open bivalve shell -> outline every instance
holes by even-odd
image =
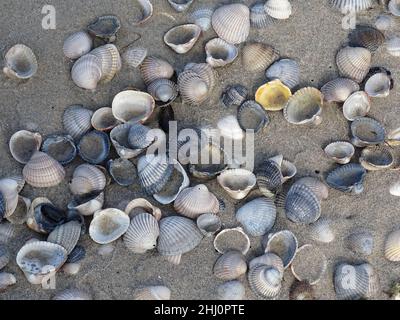
[[[219,279],[227,281],[228,280],[233,280],[238,278],[247,272],[247,264],[245,258],[241,252],[237,251],[228,251],[218,258],[213,268],[213,275]]]
[[[150,0],[138,0],[135,2],[137,2],[139,6],[139,10],[136,11],[135,14],[132,19],[132,23],[134,26],[138,26],[143,24],[149,20],[153,15],[153,6]]]
[[[96,18],[95,21],[90,24],[87,29],[88,29],[89,33],[95,37],[102,39],[108,42],[114,42],[116,39],[116,35],[121,27],[121,23],[117,16],[110,15],[101,16]]]
[[[282,161],[277,162],[275,157],[267,160],[263,162],[257,170],[256,173],[257,180],[257,184],[260,190],[263,195],[269,198],[274,197],[275,192],[279,191],[283,183],[283,177],[282,173],[281,168]]]
[[[11,78],[25,80],[30,78],[34,76],[38,69],[38,64],[37,59],[33,51],[28,47],[22,44],[18,44],[11,47],[5,56],[5,65],[3,71],[7,76]]]
[[[354,146],[350,143],[345,141],[336,141],[338,142],[333,142],[327,145],[324,150],[326,155],[337,163],[341,164],[345,164],[349,163],[352,157],[354,156],[355,150]]]
[[[358,164],[351,163],[339,167],[335,169],[329,173],[326,179],[327,184],[331,187],[340,191],[358,194],[362,193],[364,189],[363,183],[366,175],[366,170],[362,166]]]
[[[44,140],[42,147],[42,151],[49,155],[63,165],[71,163],[75,158],[77,153],[77,149],[74,142],[72,137],[68,135],[51,135]]]
[[[68,210],[75,210],[83,216],[88,216],[92,215],[99,210],[101,210],[104,204],[104,192],[97,191],[87,194],[79,196],[75,196],[72,201],[68,205]]]
[[[245,289],[244,285],[240,282],[236,280],[232,280],[234,281],[229,281],[222,284],[217,287],[216,294],[218,300],[232,301],[239,300],[243,300],[245,296]]]
[[[96,166],[88,164],[83,164],[75,168],[72,179],[69,185],[70,191],[75,195],[84,195],[98,191],[102,191],[106,185],[106,178],[102,170]]]
[[[93,40],[87,32],[81,31],[71,34],[73,35],[68,36],[66,40],[64,41],[63,50],[65,56],[70,59],[77,59],[91,51],[93,44]]]
[[[257,89],[255,96],[255,100],[261,105],[262,105],[265,110],[272,111],[280,111],[285,107],[289,100],[292,95],[291,90],[287,87],[279,80],[273,80],[263,85]]]
[[[274,62],[279,59],[279,54],[272,46],[262,43],[257,42],[253,43],[249,43],[244,46],[242,52],[242,62],[243,66],[247,72],[259,72],[264,71]]]
[[[215,38],[206,43],[205,49],[207,57],[206,60],[209,65],[213,67],[222,67],[233,62],[238,55],[238,49],[236,46],[229,43],[220,38]]]
[[[160,220],[162,215],[161,210],[153,205],[147,200],[143,198],[139,198],[133,200],[129,202],[124,211],[131,219],[136,215],[145,212],[150,214],[155,217],[156,221]]]
[[[300,68],[298,64],[295,60],[289,59],[281,59],[270,66],[266,71],[266,78],[269,80],[279,80],[285,85],[292,90],[294,88],[299,84],[300,78]]]
[[[209,213],[208,213],[200,215],[197,219],[197,226],[204,236],[210,236],[216,233],[220,230],[222,226],[222,222],[219,216],[215,214]]]
[[[373,0],[329,0],[330,5],[344,14],[349,12],[349,11],[353,12],[357,12],[365,10],[373,6]]]
[[[248,236],[241,227],[236,227],[238,228],[225,229],[218,233],[214,240],[214,247],[216,251],[223,254],[229,251],[234,250],[241,252],[244,255],[249,251],[250,247],[250,240]]]
[[[91,164],[99,164],[106,160],[109,154],[110,150],[110,144],[111,146],[110,140],[107,134],[101,131],[93,130],[82,137],[79,142],[77,146],[79,156],[85,161]]]
[[[18,196],[18,201],[17,206],[12,214],[9,215],[5,217],[10,223],[18,225],[21,225],[25,223],[28,217],[28,211],[31,204],[31,203],[30,199],[20,196]]]
[[[20,163],[24,164],[28,163],[34,153],[39,150],[42,143],[42,137],[39,133],[35,133],[25,130],[21,130],[13,134],[9,142],[9,147],[11,154],[16,161]]]
[[[73,105],[66,108],[63,115],[63,126],[67,133],[71,136],[77,141],[84,135],[92,129],[91,120],[93,113],[94,112],[80,105]]]
[[[108,170],[111,176],[115,182],[121,186],[129,186],[133,184],[137,178],[136,169],[133,163],[126,159],[120,158],[113,160],[109,160],[107,164]]]
[[[126,51],[122,54],[122,58],[125,63],[129,66],[133,68],[135,68],[139,67],[147,56],[148,52],[147,48],[141,47],[135,47],[131,46],[126,49]]]
[[[264,127],[268,125],[270,121],[268,116],[262,106],[255,101],[251,100],[248,100],[241,105],[238,109],[238,114],[237,116],[239,124],[243,130],[253,130],[255,134],[264,128]]]
[[[360,47],[348,47],[341,48],[336,57],[336,61],[340,74],[344,77],[350,78],[359,83],[363,81],[370,69],[371,63],[371,52],[367,49]]]
[[[387,237],[385,241],[384,248],[384,253],[386,258],[390,261],[396,262],[400,261],[400,230],[396,230],[396,231],[391,232]]]
[[[374,119],[366,117],[358,118],[353,121],[351,125],[352,141],[353,145],[359,147],[363,147],[369,145],[376,145],[384,142],[385,137],[386,133],[385,129],[381,123]]]
[[[112,111],[112,108],[108,107],[104,107],[97,110],[94,113],[91,119],[91,123],[94,129],[100,131],[109,131],[111,130],[119,124],[118,120],[114,118]]]
[[[129,122],[139,122],[143,123],[150,117],[154,110],[155,106],[155,102],[153,97],[147,93],[138,91],[131,90],[127,90],[119,93],[115,96],[112,105],[112,111],[115,118],[120,121],[124,123]]]
[[[398,0],[390,0],[388,4],[388,8],[391,14],[392,13],[394,16],[399,17],[400,15],[400,5]]]
[[[183,12],[187,10],[190,7],[194,0],[168,0],[168,2],[171,6],[174,9],[178,12]]]
[[[208,31],[211,27],[211,19],[214,12],[213,8],[205,7],[196,10],[190,15],[189,20],[190,22],[194,23],[199,26],[202,30],[204,32]]]
[[[343,102],[347,100],[350,95],[356,91],[359,91],[360,87],[358,83],[350,79],[344,78],[337,78],[326,83],[321,89],[321,93],[324,95],[324,100],[328,102]]]
[[[366,81],[364,89],[368,96],[377,98],[381,98],[386,97],[389,95],[391,88],[391,77],[385,73],[377,73],[373,75]]]
[[[221,186],[228,194],[232,198],[237,200],[244,199],[253,188],[256,184],[257,181],[255,176],[252,172],[245,169],[231,169],[223,172],[217,177],[218,182]]]
[[[283,20],[288,19],[292,13],[292,7],[289,1],[290,0],[267,0],[265,4],[264,8],[267,14],[276,19]]]
[[[356,119],[364,117],[367,115],[370,109],[370,100],[367,94],[363,91],[357,91],[348,97],[343,105],[343,114],[346,119],[350,121],[354,121]]]
[[[148,301],[155,300],[170,300],[171,296],[171,292],[169,288],[165,286],[147,286],[149,287],[145,287],[138,289],[136,289],[133,295],[133,300],[144,300]]]
[[[277,296],[281,290],[282,284],[283,275],[280,271],[273,267],[261,265],[251,269],[248,274],[248,278],[249,284],[253,292],[258,296],[264,299],[271,299]]]
[[[393,165],[394,161],[394,157],[392,153],[389,148],[382,146],[371,146],[363,149],[360,156],[359,160],[361,165],[366,169],[370,171],[380,170],[389,168]]]
[[[296,237],[292,232],[287,230],[283,230],[276,233],[272,233],[265,237],[264,237],[263,241],[265,249],[265,253],[273,253],[280,257],[283,262],[283,265],[285,269],[289,267],[295,257],[298,247],[298,241]]]
[[[119,156],[123,159],[130,159],[136,157],[142,153],[148,147],[154,142],[150,133],[150,128],[144,126],[139,123],[126,123],[116,126],[110,133],[110,138],[113,145]]]
[[[173,50],[178,54],[182,54],[186,53],[191,50],[196,43],[199,38],[201,34],[201,28],[195,24],[185,24],[183,25],[177,26],[169,30],[164,36],[164,42]]]

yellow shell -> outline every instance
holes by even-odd
[[[286,86],[279,80],[274,80],[269,82],[258,88],[258,89],[255,95],[255,101],[262,105],[265,110],[272,111],[277,111],[282,110],[285,106],[287,102],[292,95],[291,90]]]

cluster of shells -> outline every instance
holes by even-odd
[[[329,187],[348,193],[361,193],[367,171],[390,169],[395,161],[391,148],[400,145],[400,128],[387,135],[382,124],[367,116],[374,98],[386,98],[394,86],[390,71],[383,68],[371,68],[371,56],[383,44],[393,56],[400,56],[400,38],[386,38],[384,31],[390,29],[392,16],[379,16],[375,26],[359,26],[349,34],[349,43],[338,51],[336,61],[340,76],[328,82],[320,89],[312,87],[299,88],[300,67],[295,60],[281,57],[272,45],[259,42],[246,42],[251,28],[264,29],[280,20],[288,19],[293,12],[289,0],[270,0],[249,7],[238,3],[198,9],[191,13],[188,23],[174,27],[164,35],[164,43],[179,55],[189,52],[202,35],[212,28],[218,36],[205,44],[206,61],[202,63],[189,63],[179,72],[165,59],[149,55],[146,48],[129,45],[121,55],[114,42],[122,23],[114,16],[99,17],[84,30],[68,36],[63,45],[64,56],[73,61],[70,78],[80,88],[90,90],[112,80],[122,67],[138,68],[148,90],[142,91],[130,88],[117,94],[110,106],[93,111],[82,105],[67,106],[62,121],[65,134],[54,134],[44,138],[40,133],[23,130],[14,133],[9,142],[10,153],[15,160],[24,166],[21,175],[0,179],[0,247],[0,269],[5,268],[10,260],[7,245],[15,235],[15,225],[25,224],[47,240],[30,239],[17,252],[16,261],[29,283],[39,285],[48,276],[61,270],[70,275],[78,273],[86,251],[78,242],[86,234],[106,252],[113,249],[109,245],[121,238],[127,250],[139,255],[155,249],[168,262],[177,265],[207,237],[214,237],[213,245],[220,255],[212,268],[215,277],[225,282],[217,287],[216,297],[225,300],[245,299],[244,277],[256,296],[265,299],[274,299],[280,294],[285,271],[289,268],[296,279],[290,292],[290,299],[315,299],[313,286],[326,276],[328,261],[318,245],[332,242],[336,236],[332,221],[320,215],[322,202],[328,198]],[[351,140],[332,142],[324,148],[326,156],[341,165],[327,175],[326,182],[314,177],[296,177],[296,166],[281,155],[264,159],[254,172],[241,167],[231,167],[224,164],[203,167],[197,164],[184,165],[164,154],[145,153],[148,149],[166,141],[168,133],[165,123],[174,119],[171,103],[179,98],[186,104],[201,105],[209,98],[217,86],[218,69],[228,65],[240,56],[245,69],[254,73],[265,73],[268,82],[258,88],[253,99],[248,99],[248,89],[239,84],[225,88],[220,103],[227,108],[237,108],[237,115],[220,119],[217,126],[221,136],[242,141],[246,130],[261,131],[270,121],[267,112],[283,111],[285,119],[292,125],[315,126],[322,122],[324,103],[343,103],[343,115],[351,124]],[[333,282],[339,299],[359,299],[373,297],[379,290],[379,279],[375,270],[368,262],[359,264],[343,263],[336,266]],[[25,183],[35,188],[48,188],[56,186],[66,179],[66,168],[78,155],[84,163],[74,168],[69,187],[72,196],[66,208],[59,208],[45,197],[29,199],[22,195]],[[8,51],[4,71],[7,76],[24,80],[31,78],[37,72],[38,63],[33,50],[19,43]],[[111,182],[127,188],[138,182],[147,198],[130,199],[124,208],[105,208],[106,188]],[[214,178],[230,198],[244,202],[235,212],[236,228],[224,228],[220,217],[225,205],[205,185]],[[291,230],[272,232],[279,209],[283,211],[289,221],[307,226],[311,237],[317,244],[300,244]],[[366,229],[353,231],[346,239],[348,249],[363,256],[371,255],[374,245],[373,234]],[[171,299],[171,290],[164,286],[138,287],[134,294],[135,299]],[[384,254],[389,261],[400,261],[400,230],[395,230],[386,238]],[[366,9],[373,4],[370,0],[330,1],[331,5],[339,10],[345,5],[357,11]],[[58,300],[91,299],[89,292],[69,288],[53,297]],[[149,0],[139,0],[140,12],[134,22],[137,26],[152,18],[153,8]],[[249,260],[245,257],[250,248],[250,237],[260,237],[264,254]],[[0,291],[16,283],[15,275],[3,272],[0,276]],[[167,1],[178,13],[187,10],[194,1]],[[391,0],[387,6],[394,16],[400,16],[399,1]],[[344,286],[350,268],[353,272],[355,287]],[[201,147],[224,155],[221,148],[208,143]],[[389,187],[391,195],[400,196],[400,182]],[[160,111],[159,128],[151,127],[155,111]],[[164,205],[173,205],[176,215],[165,216]],[[351,163],[357,148],[363,148],[358,163]],[[109,159],[112,147],[118,155],[118,159]],[[90,225],[86,226],[85,217],[90,217]],[[248,197],[256,189],[257,197]]]

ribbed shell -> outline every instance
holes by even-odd
[[[234,85],[232,86],[228,86],[223,93],[221,97],[221,101],[224,106],[228,108],[236,106],[240,106],[246,99],[248,94],[248,89],[241,85]]]
[[[78,87],[89,90],[94,90],[97,86],[102,77],[102,61],[99,57],[89,53],[83,56],[76,61],[72,68],[71,73],[71,77],[73,81]]]
[[[149,20],[153,15],[153,6],[150,0],[138,0],[136,1],[139,5],[139,12],[136,11],[134,15],[132,21],[133,19],[132,25],[137,26],[141,25]]]
[[[4,217],[6,218],[14,213],[18,205],[18,185],[16,181],[12,179],[6,178],[2,178],[4,179],[0,179],[0,221]]]
[[[292,13],[292,7],[289,1],[290,0],[267,0],[265,4],[264,8],[267,13],[268,14],[272,17],[276,19],[285,20],[283,19],[288,19]]]
[[[147,56],[143,61],[140,66],[141,75],[146,85],[148,85],[157,79],[163,78],[164,79],[170,79],[174,74],[174,70],[172,66],[166,61],[162,59],[151,56]]]
[[[367,49],[360,47],[347,47],[340,49],[336,57],[336,61],[340,74],[344,77],[350,78],[359,83],[362,82],[368,73],[371,65],[371,52]]]
[[[229,251],[234,250],[242,252],[245,255],[249,251],[250,247],[250,240],[247,234],[243,230],[242,228],[238,227],[237,228],[225,229],[218,233],[214,240],[214,247],[218,252],[223,254]]]
[[[67,133],[72,136],[75,140],[79,140],[81,137],[92,129],[91,120],[93,115],[93,111],[87,109],[80,105],[72,105],[67,108],[64,112],[63,117],[63,126]]]
[[[171,293],[170,289],[164,286],[148,286],[150,287],[139,288],[141,289],[136,289],[133,295],[133,300],[149,300],[147,301],[154,300],[170,300],[171,294]]]
[[[265,243],[264,248],[265,246],[265,253],[273,253],[280,257],[283,263],[285,270],[290,265],[295,257],[298,247],[298,241],[296,237],[292,232],[287,230],[283,230],[276,233],[269,234],[268,236],[264,238],[263,242]]]
[[[77,146],[79,155],[83,160],[91,164],[99,164],[103,162],[108,156],[110,151],[110,147],[111,143],[107,134],[101,131],[94,130],[84,135],[80,140]]]
[[[263,255],[252,259],[249,263],[249,269],[252,269],[260,265],[265,266],[273,267],[283,274],[284,272],[284,267],[282,259],[277,255],[273,253],[264,253]]]
[[[339,167],[330,172],[327,177],[326,180],[329,186],[343,192],[352,192],[356,194],[363,192],[363,185],[364,179],[366,175],[366,170],[362,166],[358,164],[351,163]]]
[[[11,214],[5,217],[10,223],[20,225],[24,224],[26,222],[27,218],[28,211],[31,203],[30,199],[20,196],[18,196],[18,201],[17,206],[12,214]]]
[[[16,233],[16,226],[8,222],[4,222],[0,224],[0,243],[6,244],[9,243],[10,240],[15,237]]]
[[[327,218],[320,218],[314,223],[310,226],[309,233],[311,239],[318,242],[324,243],[328,243],[332,242],[335,238],[335,233],[333,229],[333,224],[331,220]]]
[[[358,83],[350,79],[344,78],[337,78],[326,83],[321,89],[321,93],[324,95],[324,100],[328,102],[344,102],[353,92],[357,91],[361,88]]]
[[[375,22],[375,26],[378,30],[382,31],[386,31],[390,29],[390,28],[394,26],[394,17],[388,15],[382,14],[378,16],[377,15]]]
[[[61,183],[65,176],[65,171],[61,164],[46,154],[37,150],[33,155],[30,160],[23,169],[23,176],[27,183],[34,187],[42,188],[55,186]]]
[[[279,54],[272,46],[265,44],[256,42],[258,43],[250,43],[245,45],[242,50],[242,63],[245,71],[250,72],[259,72],[264,71],[274,62],[279,59]]]
[[[243,284],[240,282],[235,280],[233,281],[229,281],[222,284],[217,287],[216,294],[218,300],[234,301],[235,300],[243,300],[245,296],[245,288]]]
[[[264,266],[261,265],[249,270],[248,277],[249,284],[253,292],[258,296],[262,298],[271,299],[277,296],[281,290],[282,284],[282,280],[283,274],[276,269],[272,267]]]
[[[5,62],[5,66],[3,71],[8,77],[13,78],[26,80],[34,76],[38,69],[38,64],[37,59],[32,49],[22,44],[17,44],[10,48],[7,52],[4,58]]]
[[[396,262],[400,261],[400,230],[398,230],[391,232],[387,237],[384,246],[384,253],[387,260]]]
[[[241,127],[240,126],[237,117],[231,115],[223,118],[218,121],[217,125],[220,135],[224,138],[231,140],[241,140],[243,139],[245,134]]]
[[[5,246],[1,245],[0,246],[0,270],[4,268],[8,264],[10,260],[10,256],[9,252]]]
[[[336,9],[339,10],[345,14],[349,12],[349,11],[353,11],[357,12],[365,10],[373,6],[373,1],[371,0],[329,0],[330,5]]]
[[[238,44],[244,42],[247,38],[249,34],[250,28],[250,11],[248,7],[242,4],[231,4],[222,6],[216,9],[212,17],[212,25],[215,31],[219,37],[230,43],[234,44]]]
[[[38,133],[34,133],[26,130],[22,130],[14,133],[11,137],[9,142],[9,146],[10,152],[14,159],[18,162],[24,164],[28,163],[30,159],[34,152],[39,150],[42,143],[42,136]]]
[[[377,51],[381,45],[385,42],[385,37],[383,33],[373,27],[364,25],[359,25],[349,34],[349,42],[351,46],[362,47],[366,48],[372,52]]]
[[[106,184],[106,178],[103,172],[97,167],[93,165],[86,164],[82,164],[75,169],[69,188],[74,195],[83,195],[91,193],[97,191],[101,191],[105,188]]]
[[[214,264],[213,271],[214,276],[222,280],[233,280],[238,278],[247,272],[247,264],[245,258],[241,252],[235,251],[228,251],[217,259],[216,263]]]
[[[353,232],[346,238],[345,243],[347,248],[353,252],[360,255],[365,255],[367,256],[372,254],[374,245],[374,239],[372,233],[368,230],[359,230]]]
[[[195,24],[185,24],[178,26],[174,27],[167,32],[164,36],[164,42],[173,50],[177,53],[182,54],[186,53],[191,50],[196,43],[199,38],[201,34],[201,28]]]
[[[363,149],[360,156],[359,160],[361,165],[366,169],[370,171],[380,170],[389,168],[393,165],[394,161],[394,157],[390,149],[384,146],[371,146]]]
[[[393,56],[398,57],[400,56],[400,37],[390,37],[386,42],[386,48],[389,54]]]
[[[233,62],[236,58],[238,54],[238,50],[236,46],[229,43],[220,38],[215,38],[206,43],[205,49],[207,57],[206,60],[209,65],[213,67],[222,67]]]
[[[104,83],[111,81],[117,73],[121,70],[122,64],[120,55],[118,50],[116,46],[112,44],[108,44],[100,47],[98,47],[91,52],[91,54],[96,56],[100,59],[101,63],[101,71],[102,75],[100,80]]]
[[[153,96],[153,97],[156,101],[160,101],[165,103],[174,101],[177,98],[178,94],[178,86],[172,81],[168,79],[158,79],[154,81],[147,87],[147,89],[148,93]]]
[[[147,56],[148,51],[147,48],[141,47],[130,47],[122,54],[122,58],[125,63],[129,66],[133,68],[135,68],[139,67]]]
[[[71,221],[67,223],[57,227],[50,233],[47,239],[48,242],[55,243],[60,245],[66,249],[68,256],[72,251],[76,245],[79,240],[81,233],[81,224],[76,221]]]
[[[280,165],[270,159],[264,162],[263,162],[261,166],[257,169],[256,174],[257,180],[257,184],[260,190],[265,196],[269,197],[273,197],[274,193],[282,187],[283,178],[280,167]]]
[[[320,200],[324,200],[328,198],[329,192],[329,190],[325,183],[320,180],[319,178],[311,177],[304,177],[295,182],[306,186],[312,190]]]
[[[400,15],[400,6],[398,1],[396,0],[390,0],[388,4],[388,8],[390,12],[391,13],[395,16],[399,17]]]
[[[157,248],[160,254],[168,256],[179,255],[189,252],[199,245],[203,237],[202,234],[193,221],[187,218],[175,216],[165,218],[160,221],[160,234]]]
[[[266,75],[267,79],[272,80],[279,79],[283,84],[292,89],[298,85],[300,80],[300,68],[298,64],[295,60],[289,59],[282,59],[272,64],[267,70]]]
[[[54,296],[52,300],[62,300],[71,301],[88,300],[92,300],[92,296],[88,292],[78,289],[67,289],[65,290],[60,292]]]
[[[210,89],[207,84],[207,83],[203,78],[193,71],[188,70],[181,73],[178,77],[178,84],[179,90],[184,101],[194,105],[198,105],[208,99],[210,95]]]
[[[84,259],[86,255],[86,250],[83,246],[79,245],[76,245],[75,247],[68,256],[66,263],[76,263]]]
[[[250,7],[250,19],[251,27],[253,28],[260,29],[264,29],[276,23],[276,20],[266,13],[263,3],[256,3]]]
[[[358,147],[362,147],[368,145],[374,145],[379,144],[384,142],[385,137],[386,133],[385,129],[381,123],[376,120],[371,118],[363,117],[364,118],[359,118],[353,121],[351,125],[352,141],[353,144]]]
[[[337,141],[331,143],[326,146],[324,150],[326,155],[330,158],[336,162],[340,164],[345,164],[349,163],[352,157],[354,156],[355,150],[354,146],[350,143],[345,141]]]
[[[255,133],[259,132],[263,128],[270,122],[269,118],[267,114],[260,104],[252,100],[248,100],[241,105],[238,109],[238,120],[239,124],[243,130],[254,130]]]
[[[138,123],[127,123],[116,126],[110,133],[111,141],[113,145],[119,156],[123,159],[130,159],[136,157],[141,154],[144,150],[144,148],[148,147],[153,141],[148,140],[147,134],[150,130],[148,128]],[[147,146],[145,147],[137,147],[144,144]]]
[[[195,10],[189,17],[189,21],[196,24],[197,25],[201,28],[203,32],[205,32],[209,30],[211,26],[211,19],[214,12],[215,11],[211,8],[206,7]]]
[[[135,253],[144,253],[149,250],[156,248],[157,244],[157,239],[159,235],[159,229],[158,222],[155,217],[147,213],[142,213],[133,217],[130,223],[130,225],[123,237],[123,240],[127,248],[131,251]]]
[[[217,83],[217,74],[213,68],[208,64],[206,63],[190,63],[185,66],[184,71],[191,71],[197,74],[207,85],[210,91],[214,89]]]
[[[68,36],[66,40],[64,41],[63,50],[65,56],[70,59],[75,59],[79,58],[83,55],[89,53],[92,47],[93,43],[92,39],[87,32],[81,31]]]

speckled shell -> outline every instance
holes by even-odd
[[[81,31],[68,36],[66,40],[64,41],[63,50],[65,56],[70,59],[77,59],[85,54],[89,53],[93,45],[93,41],[87,32]]]
[[[234,199],[239,200],[245,198],[251,190],[256,184],[256,178],[254,174],[250,171],[243,169],[233,169],[227,170],[221,173],[217,178],[218,182],[221,186],[228,194],[230,196]]]
[[[92,298],[91,294],[90,294],[85,291],[77,289],[67,289],[65,290],[60,292],[55,295],[52,300],[65,300],[74,301],[83,300],[92,300]]]
[[[135,253],[144,253],[157,247],[157,239],[159,235],[159,229],[158,222],[155,217],[150,214],[146,213],[142,213],[135,216],[131,219],[130,225],[123,237],[124,244],[129,250]]]
[[[201,29],[198,25],[194,24],[183,24],[185,25],[176,26],[169,30],[164,36],[164,42],[174,51],[179,54],[184,54],[190,51],[196,43],[199,38],[201,34]]]
[[[351,46],[362,47],[366,48],[372,52],[377,51],[381,45],[385,42],[385,38],[384,34],[380,31],[371,26],[363,25],[359,25],[349,34],[349,42]]]
[[[263,162],[260,167],[256,170],[257,184],[261,192],[267,197],[273,197],[275,192],[281,188],[283,182],[283,178],[281,170],[280,165],[271,159],[267,159],[269,160]]]
[[[298,64],[295,60],[289,59],[282,59],[272,64],[267,70],[266,75],[267,79],[272,80],[279,79],[283,84],[292,89],[298,85],[300,80],[300,68]]]
[[[124,53],[122,54],[122,58],[125,63],[129,66],[133,68],[135,68],[139,67],[147,56],[148,52],[147,48],[141,47],[128,47]]]
[[[218,300],[224,300],[228,301],[243,300],[245,296],[245,288],[243,284],[236,280],[232,281],[229,281],[222,284],[217,287],[216,291],[216,295]]]
[[[353,11],[357,12],[365,10],[369,8],[373,5],[373,1],[371,0],[329,0],[330,5],[336,9],[339,10],[345,14],[349,12],[350,10]]]
[[[34,76],[38,69],[38,64],[37,59],[33,51],[28,47],[22,44],[17,44],[10,48],[4,57],[5,65],[3,71],[7,76],[11,78],[25,80],[30,78]]]
[[[238,49],[236,46],[229,43],[220,38],[215,38],[209,41],[208,41],[205,47],[206,54],[207,56],[206,60],[209,65],[213,67],[222,67],[233,62],[238,55]]]
[[[245,274],[247,270],[247,266],[245,258],[240,252],[236,251],[229,251],[224,254],[218,258],[213,268],[213,273],[216,278],[223,280],[232,280],[236,279]]]
[[[289,1],[290,0],[267,0],[265,4],[264,8],[267,14],[276,19],[282,20],[287,19],[289,18],[292,13],[292,7]]]
[[[361,255],[365,255],[367,256],[372,254],[374,245],[374,239],[372,233],[368,230],[361,229],[363,230],[358,230],[353,232],[346,238],[345,243],[346,247],[351,251],[357,254]]]
[[[247,72],[259,72],[264,71],[274,62],[279,59],[279,54],[272,46],[257,42],[255,43],[250,43],[245,45],[242,50],[242,63],[244,67]]]
[[[164,286],[148,286],[150,287],[139,288],[141,289],[136,289],[133,295],[133,300],[170,300],[171,294],[171,293],[170,289]]]
[[[338,142],[333,142],[327,145],[324,150],[326,155],[330,158],[336,162],[340,164],[345,164],[349,163],[352,157],[354,156],[355,150],[354,146],[350,143],[345,141],[336,141]]]
[[[386,43],[385,43],[387,51],[389,54],[395,57],[399,57],[400,55],[400,37],[392,37],[388,39],[387,39]]]
[[[224,253],[231,250],[236,250],[241,252],[245,255],[250,248],[250,240],[247,234],[243,230],[242,228],[238,227],[239,228],[225,229],[218,233],[214,240],[214,248],[220,253]]]
[[[394,157],[390,149],[384,146],[370,146],[363,149],[360,156],[359,160],[361,165],[366,169],[370,171],[381,170],[390,168],[394,162]]]
[[[205,213],[207,214],[203,214],[198,217],[196,222],[199,229],[205,236],[210,236],[214,234],[220,230],[222,226],[222,222],[219,216],[215,215],[217,214]]]
[[[353,121],[351,125],[352,141],[353,145],[359,147],[363,147],[369,145],[374,145],[379,144],[384,142],[385,137],[386,133],[385,129],[381,123],[376,120],[371,118],[363,117],[364,118],[359,118]]]
[[[197,25],[201,28],[203,32],[205,32],[209,30],[211,26],[211,19],[214,12],[215,11],[211,8],[206,7],[195,10],[189,17],[189,21],[196,24]]]
[[[10,254],[6,247],[2,245],[0,245],[0,270],[4,268],[9,263],[10,259]]]
[[[67,133],[72,136],[75,140],[79,140],[83,135],[90,131],[92,127],[91,123],[91,119],[94,111],[89,110],[80,105],[72,105],[67,108],[64,112],[63,117],[63,126]]]
[[[129,122],[144,122],[150,117],[154,110],[155,106],[155,102],[153,98],[150,94],[143,92],[130,90],[126,90],[119,93],[114,97],[112,104],[112,111],[115,118],[120,121],[124,123]]]
[[[75,195],[83,195],[98,191],[102,191],[106,185],[106,178],[104,174],[98,167],[88,164],[83,164],[75,168],[71,182],[69,185],[70,191]]]
[[[400,230],[396,230],[396,231],[391,232],[387,237],[385,241],[384,248],[384,253],[387,260],[396,262],[400,261]]]
[[[358,83],[350,79],[344,78],[337,78],[326,83],[321,89],[321,92],[324,96],[324,100],[328,102],[344,102],[351,94],[360,89],[360,87]]]
[[[260,104],[253,100],[248,100],[241,105],[238,109],[238,114],[237,116],[239,124],[243,130],[254,130],[254,133],[256,133],[263,129],[267,125],[269,124],[269,118],[267,114]]]
[[[358,164],[351,163],[339,167],[329,173],[326,179],[327,184],[333,188],[343,192],[351,192],[357,194],[361,193],[364,189],[363,185],[364,179],[366,175],[366,170],[362,166]]]
[[[221,97],[221,101],[224,106],[228,108],[236,106],[240,106],[246,99],[248,94],[248,89],[241,85],[234,85],[232,86],[228,86],[224,91]]]
[[[136,13],[133,17],[132,19],[132,23],[134,26],[138,26],[143,24],[149,20],[153,15],[153,6],[150,0],[138,0],[136,1],[139,5],[139,12],[136,11]]]
[[[283,274],[273,267],[265,266],[261,265],[249,270],[248,277],[249,284],[253,292],[258,296],[265,299],[271,299],[277,296],[281,290]]]
[[[103,162],[108,156],[110,151],[110,147],[111,143],[107,134],[101,131],[94,130],[84,135],[80,140],[77,146],[79,156],[85,161],[91,164],[99,164]]]
[[[331,220],[327,218],[320,218],[314,223],[310,225],[309,234],[311,239],[318,242],[323,243],[331,243],[335,238],[335,233],[333,229],[333,224]]]
[[[148,85],[157,79],[163,78],[164,79],[170,79],[174,74],[174,70],[172,66],[166,61],[162,59],[151,56],[147,56],[143,61],[140,66],[141,75],[146,85]]]
[[[263,239],[265,249],[265,253],[273,253],[277,255],[282,259],[284,268],[287,269],[295,257],[298,247],[298,241],[296,237],[292,232],[287,230],[283,230],[275,233],[270,234]]]
[[[51,135],[44,140],[41,150],[56,160],[63,165],[66,165],[72,162],[75,158],[77,153],[77,149],[74,142],[72,137],[69,135]]]
[[[65,171],[61,164],[46,154],[37,150],[23,169],[23,174],[24,178],[28,184],[34,187],[41,188],[50,187],[55,186],[61,183],[64,179],[65,175]]]
[[[71,221],[58,227],[57,227],[50,233],[47,239],[48,242],[55,243],[60,245],[66,249],[68,255],[70,254],[76,245],[79,240],[81,233],[81,224],[76,221]]]
[[[231,4],[222,6],[216,9],[212,17],[212,25],[215,31],[219,37],[230,43],[234,44],[238,44],[244,42],[247,38],[249,34],[250,28],[250,11],[248,7],[242,4]]]
[[[281,258],[277,255],[273,253],[265,253],[261,256],[254,258],[253,259],[249,261],[249,269],[252,269],[260,265],[265,266],[273,267],[283,274],[285,269],[284,268],[283,262]]]
[[[73,81],[78,87],[89,90],[95,90],[98,84],[102,77],[102,61],[99,57],[89,53],[79,58],[75,63],[72,68],[71,73],[71,77]]]
[[[367,49],[360,47],[347,47],[340,49],[336,57],[336,61],[340,74],[344,77],[350,78],[359,83],[362,82],[368,73],[371,65],[371,52]]]
[[[381,72],[373,75],[366,81],[364,89],[368,96],[378,98],[383,98],[388,96],[390,92],[391,88],[391,77],[385,73]]]
[[[276,20],[266,13],[263,3],[256,3],[250,7],[250,20],[251,26],[252,28],[261,29],[265,29],[272,25],[276,23]]]
[[[370,109],[370,100],[367,94],[363,91],[357,91],[352,94],[345,102],[343,106],[343,114],[346,119],[350,121],[354,121],[356,119],[361,118],[367,115]]]
[[[16,161],[20,163],[25,164],[29,161],[34,152],[39,150],[42,142],[42,136],[38,133],[34,133],[26,130],[22,130],[14,133],[11,137],[9,143],[9,147],[11,154]]]

